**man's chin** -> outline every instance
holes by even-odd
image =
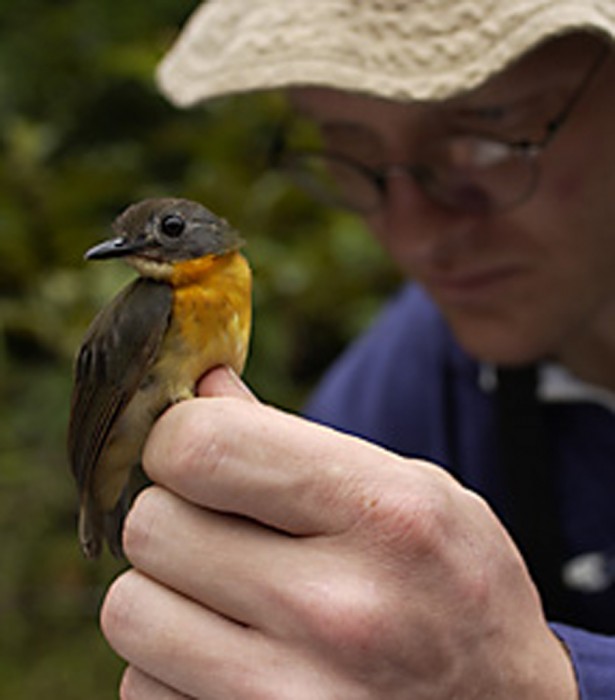
[[[538,361],[551,354],[551,349],[544,338],[533,337],[528,330],[511,323],[476,323],[472,324],[455,322],[449,323],[457,341],[466,352],[475,359],[481,362],[510,367],[526,365]]]

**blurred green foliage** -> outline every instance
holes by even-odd
[[[205,108],[181,113],[170,107],[156,92],[153,69],[195,4],[184,0],[150,0],[146,3],[118,3],[114,0],[22,0],[0,6],[0,313],[0,697],[16,700],[51,698],[95,700],[114,697],[122,666],[100,637],[96,616],[104,588],[122,565],[106,557],[99,565],[84,562],[77,548],[75,534],[75,497],[64,448],[72,357],[91,316],[132,274],[119,264],[83,264],[82,254],[90,245],[108,235],[109,221],[128,204],[146,196],[175,195],[199,199],[243,231],[255,275],[255,332],[246,378],[263,400],[297,410],[319,374],[347,342],[366,325],[398,280],[381,253],[353,217],[325,211],[291,192],[280,176],[266,169],[267,148],[274,128],[286,109],[280,95],[258,95],[221,100]]]

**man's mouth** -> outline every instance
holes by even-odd
[[[453,303],[467,303],[488,301],[491,296],[495,294],[506,285],[510,283],[521,274],[520,268],[511,266],[501,266],[497,267],[457,272],[434,273],[426,275],[423,279],[425,284],[439,301]]]

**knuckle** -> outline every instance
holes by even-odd
[[[120,700],[152,700],[156,698],[160,700],[174,700],[187,699],[187,697],[159,683],[155,678],[150,676],[133,666],[128,666],[124,672],[120,683],[119,694]]]
[[[100,613],[100,624],[103,634],[110,644],[115,648],[131,629],[134,610],[135,597],[134,592],[134,572],[131,570],[119,576],[111,585],[103,602]]]
[[[139,700],[138,684],[135,679],[135,675],[132,667],[128,667],[122,677],[119,692],[120,700]]]
[[[383,597],[367,576],[340,576],[333,586],[330,580],[311,585],[308,590],[303,590],[300,615],[304,623],[309,637],[316,640],[338,654],[342,650],[348,662],[354,664],[357,659],[365,659],[381,648],[386,627],[384,621],[387,617]]]
[[[176,483],[191,483],[196,477],[201,478],[204,471],[212,475],[225,462],[230,446],[231,437],[233,433],[229,418],[229,408],[225,399],[201,399],[193,402],[187,402],[183,412],[179,417],[180,422],[173,436],[173,449],[168,456],[164,468],[172,481]],[[211,402],[216,402],[216,410],[211,410]],[[173,410],[178,411],[182,405]]]
[[[142,553],[147,550],[157,532],[156,524],[160,519],[160,510],[165,507],[166,493],[161,487],[152,486],[141,491],[135,500],[125,519],[122,538],[124,552],[128,559],[132,561]]]
[[[454,512],[453,501],[455,497],[456,482],[447,478],[441,478],[430,470],[423,472],[420,468],[394,484],[386,484],[378,489],[378,493],[365,500],[366,504],[361,522],[362,526],[367,525],[374,535],[375,546],[389,548],[400,554],[419,556],[428,554],[438,550],[446,541],[454,524]]]

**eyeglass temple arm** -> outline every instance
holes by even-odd
[[[577,89],[571,96],[558,115],[557,115],[547,124],[545,138],[543,141],[543,145],[549,142],[562,125],[568,118],[574,109],[588,90],[595,77],[611,50],[610,46],[605,43],[601,48],[596,57],[591,64],[583,80]]]

